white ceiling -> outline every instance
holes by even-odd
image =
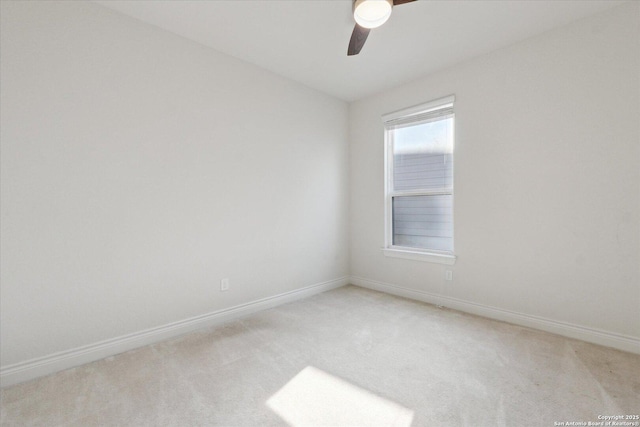
[[[513,0],[509,1],[487,0],[445,1],[423,0],[395,7],[391,17],[385,25],[372,31],[361,53],[356,56],[346,57],[347,46],[354,25],[350,0],[233,0],[185,1],[95,0],[100,4],[218,50],[344,100],[352,101],[418,78],[424,75],[476,56],[484,54],[624,2],[612,0],[563,1],[555,0]]]

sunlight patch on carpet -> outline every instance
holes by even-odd
[[[410,427],[413,418],[414,412],[402,406],[313,367],[308,366],[299,373],[277,392],[267,400],[266,405],[291,426],[330,425],[341,425]]]

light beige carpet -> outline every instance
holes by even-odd
[[[348,286],[260,313],[247,318],[126,353],[0,391],[2,426],[95,426],[215,426],[330,425],[449,426],[554,426],[554,422],[596,422],[599,416],[640,413],[640,356],[457,312],[356,287]]]

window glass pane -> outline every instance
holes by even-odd
[[[428,189],[449,190],[453,187],[453,116],[443,118],[410,126],[397,128],[392,130],[393,146],[393,184],[394,190]]]
[[[453,251],[453,232],[452,211],[453,197],[450,193],[446,195],[408,196],[397,196],[392,198],[393,220],[393,245],[417,248],[426,248],[443,251]]]

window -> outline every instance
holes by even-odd
[[[451,264],[455,263],[453,232],[453,167],[454,125],[453,96],[383,116],[385,131],[386,187],[385,195],[386,223],[386,234],[385,255]]]

